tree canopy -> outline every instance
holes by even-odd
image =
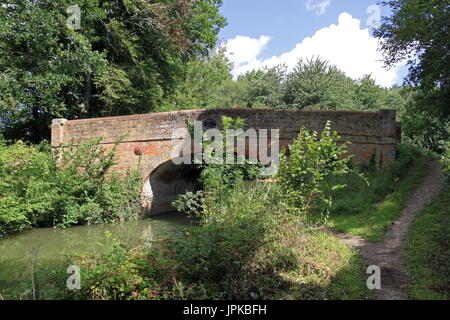
[[[392,8],[392,15],[383,18],[383,22],[374,34],[381,39],[381,49],[384,55],[385,64],[389,67],[406,60],[409,67],[409,73],[406,79],[412,87],[412,98],[407,103],[403,118],[404,126],[404,132],[416,142],[431,150],[442,152],[447,145],[450,135],[450,75],[449,71],[450,61],[450,6],[448,1],[436,0],[392,0],[380,2]]]
[[[219,30],[225,25],[225,19],[218,13],[222,0],[128,0],[116,1],[88,0],[80,3],[80,29],[74,30],[66,25],[70,15],[67,10],[73,3],[67,0],[5,0],[0,8],[0,56],[0,125],[8,137],[26,137],[36,142],[48,136],[51,119],[61,117],[76,118],[119,115],[151,112],[173,93],[178,80],[184,76],[186,63],[193,57],[207,56],[209,51],[215,47]]]

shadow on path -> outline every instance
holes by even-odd
[[[444,175],[442,171],[438,160],[431,160],[428,166],[428,171],[426,176],[418,187],[410,195],[400,216],[393,224],[381,242],[377,243],[370,242],[360,237],[349,234],[340,233],[330,230],[332,232],[345,243],[359,252],[368,265],[375,265],[380,267],[381,271],[381,290],[376,290],[375,297],[376,300],[407,300],[408,298],[405,287],[408,280],[407,275],[403,272],[404,258],[403,253],[404,241],[411,223],[417,213],[425,206],[434,200],[442,191],[444,187]]]

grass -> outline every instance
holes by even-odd
[[[287,272],[280,274],[288,284],[275,299],[292,300],[353,300],[370,299],[373,293],[367,288],[364,264],[356,251],[350,248],[337,238],[329,233],[312,231],[302,240],[303,244],[294,249],[295,255],[297,258],[296,268]]]
[[[411,225],[406,241],[405,251],[406,259],[406,269],[410,277],[410,282],[408,286],[409,295],[413,299],[423,300],[427,299],[436,300],[450,300],[450,192],[450,188],[447,186],[446,190],[432,203],[423,209],[414,220]]]
[[[328,195],[332,197],[333,202],[327,224],[339,231],[359,236],[373,242],[381,241],[389,227],[400,214],[410,194],[417,186],[426,174],[428,158],[411,147],[399,146],[398,151],[398,159],[387,167],[379,170],[367,170],[364,174],[368,181],[369,185],[362,179],[354,175],[329,177],[324,183],[329,186],[340,184],[347,185],[342,189],[329,191]]]

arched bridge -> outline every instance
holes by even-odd
[[[172,161],[174,148],[180,148],[183,139],[172,139],[173,132],[178,129],[187,129],[187,119],[194,121],[202,121],[210,126],[220,126],[222,115],[246,119],[246,126],[257,131],[263,129],[279,129],[280,147],[289,145],[297,135],[300,127],[321,132],[327,120],[331,121],[332,129],[337,131],[343,141],[349,141],[348,152],[354,156],[354,162],[358,164],[367,163],[373,158],[377,164],[385,165],[395,158],[395,146],[399,137],[399,125],[395,120],[395,110],[382,110],[378,112],[284,110],[262,109],[231,109],[200,109],[137,115],[75,120],[57,119],[53,120],[51,142],[52,148],[93,138],[103,138],[102,144],[109,150],[120,137],[127,135],[117,148],[119,162],[113,169],[124,172],[128,168],[137,166],[141,154],[141,166],[145,180],[143,190],[143,202],[148,214],[157,214],[172,210],[170,203],[179,194],[191,188],[195,173],[189,165],[175,165]]]

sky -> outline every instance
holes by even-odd
[[[300,58],[320,57],[335,65],[348,76],[354,79],[358,79],[367,74],[371,74],[376,83],[384,87],[390,87],[395,84],[401,84],[408,70],[403,64],[390,69],[384,68],[381,52],[379,50],[379,40],[373,37],[373,27],[380,21],[379,17],[389,15],[389,8],[378,6],[376,0],[224,0],[221,12],[226,19],[228,24],[219,35],[220,40],[227,47],[227,56],[233,63],[234,67],[232,72],[235,77],[248,71],[265,67],[270,67],[280,64],[286,64],[288,70],[292,70]]]

